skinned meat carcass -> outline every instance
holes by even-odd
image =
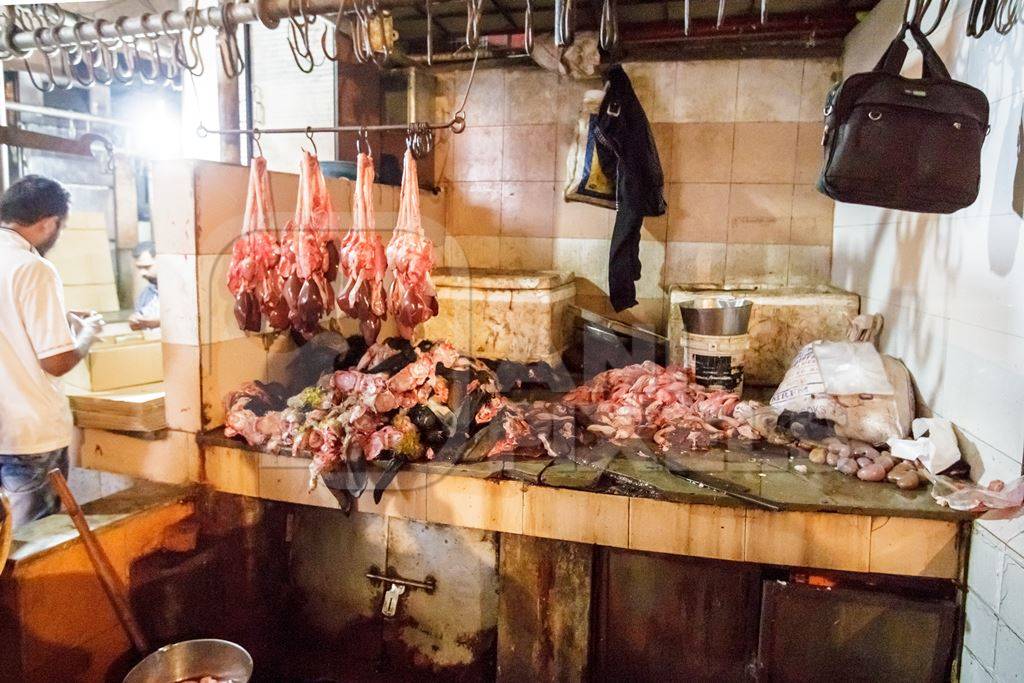
[[[241,236],[234,242],[228,274],[228,287],[235,299],[234,314],[241,330],[255,332],[261,331],[264,316],[272,329],[279,330],[288,327],[288,308],[283,296],[282,281],[278,273],[279,249],[274,222],[274,205],[271,193],[266,159],[260,156],[252,159]]]
[[[367,344],[375,342],[387,313],[384,279],[387,268],[387,259],[382,241],[375,230],[373,203],[373,190],[374,172],[372,158],[361,152],[357,158],[357,172],[353,202],[353,227],[343,238],[339,248],[341,273],[346,277],[346,282],[338,297],[338,305],[345,314],[360,321],[360,329]]]
[[[317,334],[320,320],[334,310],[334,292],[332,283],[337,276],[339,260],[336,238],[338,233],[325,180],[316,156],[304,151],[299,178],[299,192],[294,216],[285,226],[281,244],[278,270],[288,311],[288,321],[292,328],[308,339]]]
[[[433,243],[423,232],[419,200],[419,191],[416,164],[411,151],[407,149],[405,153],[400,205],[396,227],[386,251],[387,259],[392,278],[387,300],[389,312],[395,321],[400,334],[410,340],[416,326],[438,314],[438,304],[430,273],[434,263]]]

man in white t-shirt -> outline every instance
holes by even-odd
[[[55,244],[68,215],[70,195],[58,182],[38,176],[26,176],[10,186],[0,199],[0,375],[5,381],[0,393],[0,486],[11,501],[15,526],[50,514],[59,509],[59,500],[49,486],[46,473],[55,467],[67,472],[73,419],[59,377],[68,372],[85,356],[104,323],[98,314],[79,316],[65,312],[61,280],[54,266],[42,257]]]

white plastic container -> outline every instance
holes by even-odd
[[[749,349],[750,339],[748,334],[728,336],[717,336],[693,334],[682,332],[683,366],[693,370],[697,384],[709,389],[722,389],[741,394],[743,389],[745,357]]]

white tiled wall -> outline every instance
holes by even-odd
[[[907,213],[845,204],[836,204],[832,279],[838,285],[861,293],[865,310],[884,314],[887,323],[882,341],[886,351],[906,361],[929,408],[960,426],[974,475],[983,482],[1020,476],[1024,451],[1024,150],[1024,26],[1003,37],[992,31],[979,40],[965,37],[966,0],[954,0],[942,25],[931,38],[954,78],[984,89],[991,103],[991,131],[984,145],[981,192],[974,205],[949,216]],[[990,515],[976,523],[969,563],[967,626],[961,678],[965,681],[1024,681],[1024,515]],[[870,69],[897,30],[905,4],[900,0],[884,0],[848,38],[843,62],[845,75]],[[912,49],[905,76],[919,73],[919,54]]]
[[[253,87],[253,110],[254,126],[263,128],[274,127],[333,126],[336,122],[335,101],[337,87],[334,63],[322,59],[308,75],[300,72],[293,59],[285,38],[286,31],[267,29],[257,22],[251,24]],[[261,138],[260,143],[268,160],[268,167],[273,171],[297,172],[303,146],[312,151],[309,144],[302,135],[268,135]],[[334,134],[318,133],[313,135],[320,160],[330,160],[336,158]],[[323,30],[319,25],[311,30],[311,37],[318,41]],[[314,54],[319,52],[320,46],[315,44]]]

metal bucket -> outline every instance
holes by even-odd
[[[235,683],[247,683],[252,675],[253,661],[248,652],[236,643],[218,639],[197,639],[167,645],[150,654],[132,669],[124,679],[124,683],[177,683],[182,681],[201,680],[205,675],[220,681]]]
[[[752,305],[749,299],[729,297],[703,297],[684,301],[679,304],[684,328],[687,333],[709,336],[732,336],[747,334]]]

